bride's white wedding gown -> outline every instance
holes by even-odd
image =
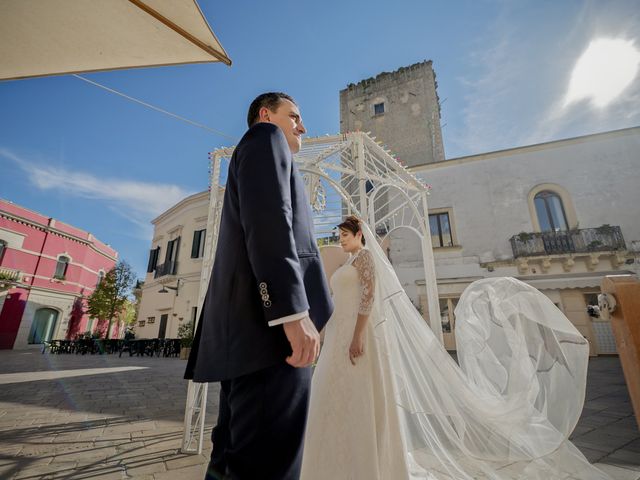
[[[390,383],[391,379],[388,362],[381,354],[378,347],[380,341],[374,338],[374,326],[370,318],[366,328],[364,355],[358,358],[354,367],[349,358],[349,349],[353,335],[358,313],[370,314],[374,292],[374,269],[370,251],[363,249],[335,272],[330,280],[335,310],[325,329],[323,348],[313,375],[301,480],[366,480],[404,479],[409,478],[405,458],[405,450]]]
[[[313,376],[301,480],[609,480],[608,476],[593,466],[568,439],[583,408],[588,360],[588,344],[581,334],[544,294],[514,278],[488,278],[472,283],[463,293],[456,309],[456,343],[459,365],[453,360],[410,301],[370,228],[362,225],[367,246],[336,271],[330,280],[335,310],[325,329],[325,341]],[[352,365],[348,355],[358,313],[370,313],[363,356]]]

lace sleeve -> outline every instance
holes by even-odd
[[[355,259],[353,264],[358,273],[361,289],[359,310],[359,314],[366,315],[370,314],[373,305],[375,288],[375,270],[373,258],[370,252],[366,249],[361,251]]]

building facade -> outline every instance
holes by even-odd
[[[435,74],[431,61],[425,61],[390,72],[385,72],[374,77],[350,85],[340,92],[340,133],[356,131],[369,132],[385,145],[407,166],[415,166],[444,160],[444,151],[440,123],[440,108]]]
[[[638,275],[640,266],[640,127],[632,128],[452,159],[415,168],[414,172],[434,186],[429,201],[429,216],[436,267],[442,319],[448,348],[455,348],[455,306],[465,288],[474,280],[496,276],[512,276],[528,283],[545,293],[567,316],[590,342],[593,354],[615,353],[615,346],[608,321],[589,315],[589,306],[596,304],[602,278],[607,275],[627,274]],[[409,232],[396,231],[390,242],[390,257],[404,285],[411,291],[417,304],[424,303],[424,279],[421,275],[419,245]]]
[[[95,329],[98,323],[86,315],[86,299],[93,291],[103,276],[115,265],[118,255],[114,249],[95,238],[92,234],[7,201],[0,199],[0,349],[18,349],[36,346],[53,339],[73,338],[76,334]]]
[[[199,290],[205,242],[209,202],[209,192],[205,191],[190,196],[181,201],[153,220],[154,232],[150,250],[146,277],[143,285],[135,334],[137,338],[177,338],[179,326],[194,321],[197,316]]]

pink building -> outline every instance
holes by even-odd
[[[54,339],[72,338],[78,333],[96,330],[95,322],[85,314],[86,300],[104,274],[114,266],[117,260],[117,252],[95,238],[89,233],[4,200],[0,199],[0,349],[23,348]],[[18,282],[9,289],[1,288],[9,280]]]

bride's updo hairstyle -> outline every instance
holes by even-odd
[[[351,232],[355,236],[358,232],[362,232],[360,224],[360,219],[355,216],[351,215],[346,217],[344,221],[338,225],[338,228],[344,230]],[[364,235],[361,238],[362,245],[364,246],[366,243]]]

